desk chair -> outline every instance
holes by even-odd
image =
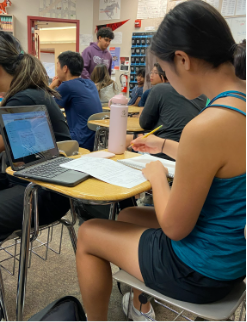
[[[70,221],[64,218],[50,224],[39,227],[39,218],[37,206],[38,202],[37,186],[31,183],[30,183],[27,188],[25,192],[24,201],[24,207],[29,208],[29,215],[23,218],[23,225],[22,230],[15,231],[8,237],[4,240],[0,241],[0,247],[5,242],[10,239],[16,238],[20,239],[21,235],[20,249],[19,270],[18,284],[17,291],[17,320],[22,320],[24,304],[25,300],[25,290],[27,277],[28,259],[30,255],[29,243],[31,243],[38,237],[39,231],[45,229],[50,228],[60,223],[68,229],[71,242],[75,255],[76,251],[77,237],[74,228],[75,222],[76,224],[77,217],[72,199],[70,199],[70,204],[72,220]],[[7,312],[5,304],[4,293],[4,287],[0,272],[0,317],[1,315],[1,311],[3,316],[7,317]],[[30,230],[29,226],[31,217],[31,205],[26,202],[28,194],[33,194],[34,204],[34,227]]]
[[[0,173],[5,173],[7,167],[6,162],[6,152],[4,151],[0,153]]]
[[[69,156],[78,155],[79,153],[79,143],[75,140],[68,140],[64,141],[61,141],[57,142],[58,150],[59,148],[59,153],[60,155]]]
[[[107,128],[103,128],[99,126],[92,124],[87,123],[88,128],[91,130],[96,132],[95,134],[94,149],[92,150],[96,151],[100,149],[106,149],[108,145],[108,137],[109,129]],[[97,113],[90,116],[88,120],[88,122],[94,120],[98,120],[109,119],[110,117],[110,112],[100,112],[102,113]],[[101,141],[102,139],[102,143]]]
[[[17,259],[16,249],[17,241],[20,240],[20,256],[19,263],[20,261],[17,295],[17,320],[22,320],[25,297],[25,290],[27,274],[28,258],[29,256],[29,267],[32,251],[41,258],[45,260],[47,259],[47,252],[49,248],[58,254],[61,249],[62,231],[61,232],[59,251],[57,252],[49,247],[49,232],[47,241],[44,245],[46,246],[46,253],[45,258],[43,258],[33,251],[32,242],[36,240],[40,231],[48,228],[48,230],[53,229],[54,225],[62,224],[62,230],[65,225],[69,232],[70,237],[74,253],[76,252],[77,237],[74,228],[77,218],[74,206],[73,200],[70,198],[70,205],[72,220],[72,222],[64,218],[50,224],[39,227],[39,221],[37,203],[38,205],[38,197],[37,190],[38,186],[34,186],[31,182],[28,186],[25,192],[24,201],[24,207],[29,208],[29,217],[23,218],[23,225],[22,230],[15,231],[10,236],[6,236],[5,240],[0,240],[0,250],[3,250],[11,256],[9,257],[14,259],[13,273],[7,270],[11,275],[13,275],[15,268],[15,259]],[[0,267],[0,320],[7,320],[7,312],[5,304],[4,291],[4,287],[1,274],[1,264]],[[76,152],[78,153],[79,147],[78,143],[75,140],[64,145],[63,148],[68,154]],[[27,203],[27,195],[32,193],[34,202],[34,228],[28,230],[29,221],[31,221],[32,205]],[[14,255],[7,251],[2,247],[3,243],[10,239],[14,239],[14,244],[9,247],[13,246],[15,247],[15,251]],[[1,154],[0,165],[4,173],[6,169],[5,163],[6,159],[5,152]],[[31,244],[31,249],[29,249],[29,241]]]
[[[218,301],[212,303],[206,304],[197,304],[176,300],[151,289],[145,285],[145,284],[123,270],[119,270],[118,272],[113,275],[113,277],[117,282],[126,284],[131,286],[127,316],[129,316],[129,312],[130,308],[132,293],[132,288],[135,288],[152,297],[156,303],[178,315],[173,320],[177,320],[180,316],[184,318],[189,321],[193,321],[191,319],[184,315],[184,311],[189,312],[196,315],[199,319],[197,320],[214,320],[218,321],[222,320],[224,321],[229,320],[232,316],[235,321],[235,313],[239,306],[241,305],[239,320],[241,322],[246,302],[245,298],[246,294],[246,282],[245,280],[238,284],[234,286],[233,290],[224,298]],[[165,302],[178,308],[183,310],[179,312],[169,307],[159,301]],[[141,314],[150,319],[146,314],[141,312]],[[246,237],[246,226],[244,231],[245,239]],[[245,316],[244,320],[246,320],[246,311]]]
[[[1,266],[0,269],[0,321],[7,321],[8,319],[7,310],[5,304],[6,303],[5,298],[5,294],[4,289],[2,276],[1,271]]]
[[[238,307],[242,304],[239,321],[242,319],[245,303],[246,285],[245,281],[243,281],[234,287],[234,288],[226,297],[219,301],[207,304],[195,304],[181,301],[173,299],[149,288],[145,286],[145,284],[129,274],[122,270],[120,270],[112,276],[118,282],[126,284],[131,286],[130,297],[131,300],[132,288],[135,288],[152,297],[156,303],[173,312],[178,315],[174,320],[181,316],[182,317],[189,321],[193,321],[184,315],[184,310],[191,313],[201,318],[208,320],[217,320],[215,321],[223,320],[227,320],[234,315],[235,319],[235,313]],[[171,305],[175,306],[179,309],[183,310],[179,312],[170,308],[166,305],[159,301],[165,302]],[[130,304],[129,302],[128,314],[129,314]],[[142,314],[147,317],[143,312]]]

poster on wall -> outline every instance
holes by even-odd
[[[235,12],[236,2],[236,0],[223,0],[222,4],[221,13],[224,16],[233,16]]]
[[[129,71],[130,57],[120,57],[120,70],[125,71]]]
[[[40,16],[45,17],[55,18],[70,19],[76,19],[76,6],[77,0],[40,0],[39,13]]]
[[[99,7],[99,20],[113,20],[120,19],[121,4],[121,0],[100,0]]]
[[[167,0],[138,0],[138,6],[137,15],[137,19],[160,18],[158,17],[160,17],[164,18],[167,8]]]
[[[110,54],[111,52],[112,60],[112,65],[111,69],[119,70],[120,62],[120,47],[110,47],[109,50]]]
[[[93,43],[93,35],[91,34],[80,34],[80,45],[83,46],[89,46],[92,41]]]

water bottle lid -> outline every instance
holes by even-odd
[[[110,99],[112,100],[109,101],[109,103],[111,102],[116,104],[127,105],[128,101],[128,100],[123,94],[120,94],[116,95]]]

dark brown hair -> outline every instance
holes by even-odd
[[[60,99],[60,96],[56,91],[49,88],[48,83],[48,77],[45,69],[40,61],[35,57],[31,55],[24,52],[18,40],[13,36],[7,32],[0,31],[0,64],[5,71],[12,76],[13,76],[13,80],[11,82],[10,87],[3,100],[1,104],[3,107],[9,98],[13,96],[17,93],[26,89],[33,88],[42,90],[49,94],[54,96]]]
[[[113,84],[113,88],[114,92],[116,90],[115,86],[115,82],[111,79],[108,71],[106,65],[102,64],[97,64],[99,65],[96,65],[91,75],[91,80],[96,84],[98,91],[100,97],[100,90],[112,84]]]
[[[168,80],[165,73],[161,67],[159,63],[155,63],[154,66],[154,68],[155,66],[157,70],[160,78],[163,82],[163,78],[165,81],[169,81]]]
[[[246,80],[246,39],[245,39],[239,44],[238,44],[235,55],[234,56],[234,60],[235,72],[236,76],[243,80]]]

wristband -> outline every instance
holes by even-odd
[[[165,145],[166,139],[164,139],[164,141],[162,145],[161,153],[165,153],[163,151]]]

